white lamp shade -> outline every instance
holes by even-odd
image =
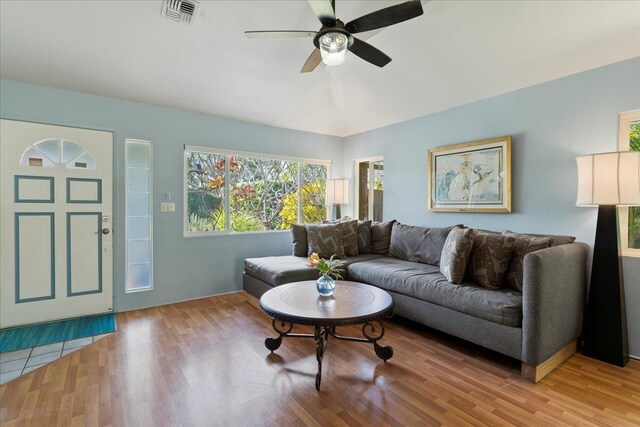
[[[318,41],[322,59],[326,66],[335,66],[344,63],[348,45],[348,39],[346,35],[339,32],[330,32],[321,36]]]
[[[348,199],[349,189],[349,179],[328,179],[326,183],[326,204],[330,205],[347,204],[349,203]]]
[[[576,157],[578,172],[578,189],[576,205],[581,206],[608,205],[640,205],[640,152],[613,152]]]

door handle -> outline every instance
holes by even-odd
[[[104,228],[100,230],[99,230],[93,234],[97,234],[102,233],[103,235],[107,235],[109,234],[111,230],[108,228]]]

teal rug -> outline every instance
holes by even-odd
[[[6,352],[81,338],[89,336],[98,335],[116,331],[116,323],[114,313],[106,314],[60,321],[30,326],[19,327],[7,329],[0,331],[0,352]]]

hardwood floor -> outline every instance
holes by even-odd
[[[608,425],[613,426],[640,425],[640,362],[634,360],[624,369],[606,365],[576,354],[536,385],[520,378],[519,362],[401,319],[389,322],[383,343],[393,346],[395,355],[386,365],[375,356],[371,345],[330,340],[323,366],[322,392],[315,392],[314,383],[316,364],[313,340],[287,339],[276,353],[270,354],[263,344],[265,337],[273,336],[270,319],[245,302],[241,293],[117,314],[119,332],[0,387],[0,424],[4,427],[22,425],[47,426],[198,426],[221,425],[475,425]],[[360,328],[349,327],[346,332],[359,334]]]

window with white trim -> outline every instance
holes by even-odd
[[[133,292],[149,290],[153,289],[153,253],[152,249],[153,227],[152,211],[153,207],[152,190],[152,147],[149,141],[125,139],[125,180],[126,198],[125,203],[126,225],[126,271],[125,292]]]
[[[319,223],[327,218],[327,208],[325,204],[325,189],[330,163],[326,161],[197,147],[184,146],[184,214],[185,236],[287,230],[295,223]]]
[[[634,206],[630,207],[619,207],[619,217],[621,244],[622,252],[624,256],[640,257],[640,206]],[[620,151],[640,151],[640,110],[621,114],[619,121],[619,147]]]

